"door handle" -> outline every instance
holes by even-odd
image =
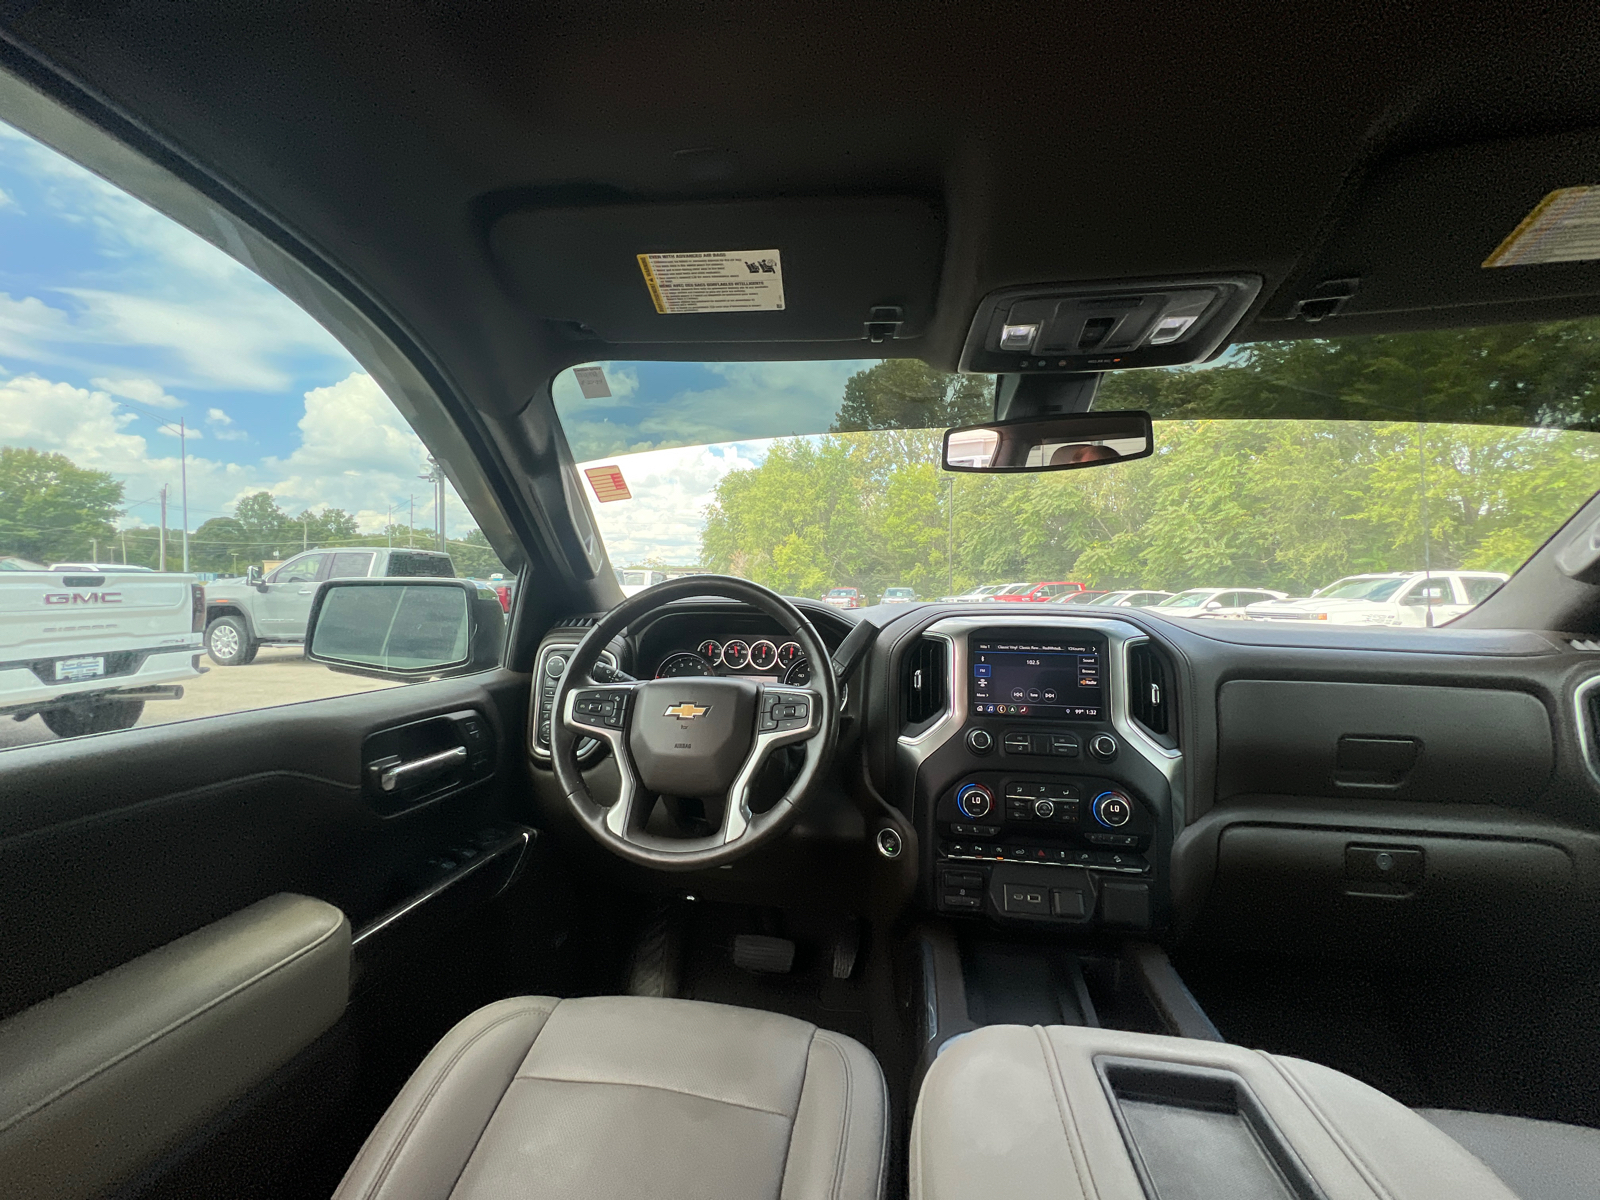
[[[469,756],[465,746],[457,746],[444,751],[407,762],[391,757],[372,763],[368,768],[381,791],[390,792],[422,783],[444,774],[465,762]]]
[[[299,590],[299,594],[304,595],[308,595],[313,593],[314,589],[310,588],[303,588]]]

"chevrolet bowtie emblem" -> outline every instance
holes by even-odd
[[[709,711],[709,706],[699,706],[689,702],[683,702],[666,708],[665,715],[677,718],[681,720],[691,720],[701,716]]]

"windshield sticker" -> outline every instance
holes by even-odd
[[[631,493],[627,486],[620,468],[614,464],[587,468],[584,472],[593,487],[597,500],[602,503],[632,499]]]
[[[1577,186],[1551,191],[1481,265],[1485,268],[1600,259],[1600,186]]]
[[[776,249],[745,251],[717,251],[636,255],[656,311],[661,314],[777,310],[784,309],[783,277],[780,252]]]
[[[579,386],[581,394],[585,399],[607,398],[612,396],[603,368],[598,366],[588,366],[573,369],[572,373]]]

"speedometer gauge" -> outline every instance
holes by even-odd
[[[801,657],[796,659],[786,672],[782,681],[785,686],[796,687],[803,686],[809,683],[811,677],[809,660]]]
[[[710,676],[714,674],[712,666],[701,654],[682,650],[669,656],[659,664],[655,677],[659,679],[692,676]]]
[[[722,647],[722,664],[731,669],[741,669],[748,663],[750,655],[750,646],[746,643],[736,639],[725,642]]]
[[[779,655],[778,649],[772,642],[765,640],[759,640],[751,645],[749,659],[751,666],[756,669],[765,671],[770,669],[777,664]]]
[[[698,654],[705,658],[711,665],[715,666],[721,663],[722,649],[719,643],[713,640],[708,640],[701,643],[697,648]]]

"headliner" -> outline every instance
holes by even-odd
[[[1297,6],[1252,2],[1160,10],[1145,4],[798,5],[345,3],[260,5],[26,0],[8,5],[7,34],[249,198],[383,303],[483,410],[517,411],[565,364],[605,358],[777,358],[912,355],[952,369],[977,301],[995,288],[1028,283],[1253,271],[1266,283],[1237,340],[1589,315],[1600,310],[1600,266],[1527,267],[1505,294],[1472,292],[1484,275],[1427,265],[1457,252],[1476,270],[1482,238],[1550,188],[1600,180],[1600,36],[1600,11],[1587,4],[1539,14],[1502,4]],[[935,305],[921,336],[870,348],[862,341],[608,344],[534,312],[490,252],[495,219],[517,210],[638,201],[837,196],[918,196],[942,212],[946,240]],[[1269,319],[1329,270],[1357,269],[1380,284],[1389,259],[1408,261],[1400,299],[1313,325]],[[1569,139],[1506,146],[1502,139],[1566,133]]]

